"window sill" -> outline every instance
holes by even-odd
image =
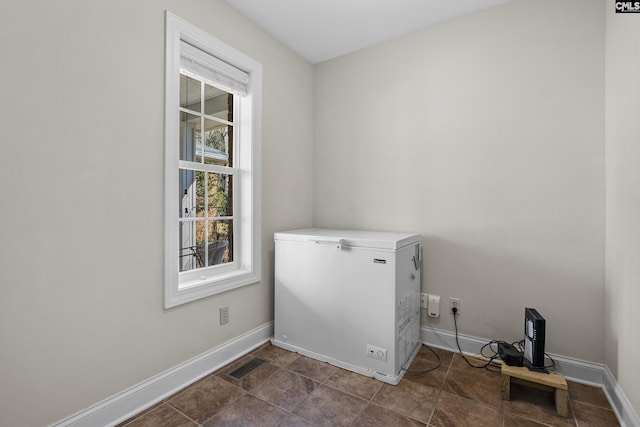
[[[165,308],[170,308],[206,297],[211,296],[252,284],[259,283],[260,277],[254,272],[247,269],[239,269],[224,274],[220,274],[202,279],[198,279],[182,282],[179,284],[177,292],[165,296]]]

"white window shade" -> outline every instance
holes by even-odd
[[[242,70],[185,42],[186,41],[180,40],[180,65],[181,71],[192,74],[210,82],[231,93],[242,95],[248,95],[249,73]]]

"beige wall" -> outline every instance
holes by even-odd
[[[637,306],[640,301],[640,123],[640,43],[640,15],[615,14],[612,2],[608,2],[606,9],[606,137],[607,179],[606,305],[605,330],[605,362],[635,409],[640,413],[640,375],[637,364],[640,359],[640,344],[638,330],[640,322],[640,311]]]
[[[549,322],[547,351],[608,365],[634,407],[640,408],[640,380],[632,364],[640,358],[634,325],[638,324],[638,210],[638,136],[638,27],[634,15],[615,15],[607,2],[605,79],[603,1],[521,0],[312,67],[218,0],[146,0],[99,3],[70,0],[57,2],[8,0],[0,17],[0,116],[0,192],[2,196],[0,266],[0,425],[40,426],[61,419],[272,320],[273,231],[314,225],[418,231],[425,241],[424,288],[426,292],[463,298],[460,332],[485,338],[519,339],[524,306],[537,307]],[[169,10],[264,63],[263,158],[263,283],[168,310],[162,310],[162,193],[164,9]],[[605,80],[606,86],[607,195],[606,288],[604,284],[605,133]],[[450,315],[427,320],[425,326],[453,330]],[[217,308],[229,305],[232,323],[218,327]]]
[[[423,291],[443,296],[440,319],[426,319],[426,326],[453,331],[452,316],[448,314],[448,297],[463,298],[459,325],[461,333],[482,338],[520,340],[525,306],[536,307],[548,321],[547,351],[593,362],[604,362],[604,271],[604,20],[601,0],[535,1],[516,0],[503,6],[431,28],[315,66],[315,226],[371,228],[420,232],[424,245]]]
[[[4,1],[0,18],[0,117],[0,193],[3,199],[0,214],[0,287],[0,426],[39,426],[52,423],[272,320],[272,233],[277,229],[312,226],[312,67],[219,0],[152,0],[89,2],[81,0],[47,1]],[[164,16],[165,8],[264,63],[263,128],[263,283],[163,311],[162,263],[163,255],[163,130]],[[231,324],[218,327],[218,306],[229,305]]]

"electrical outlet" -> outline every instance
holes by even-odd
[[[220,325],[223,325],[229,323],[229,307],[227,306],[219,309],[220,323]]]
[[[462,301],[460,298],[456,298],[450,297],[450,312],[452,312],[454,307],[455,308],[457,309],[456,314],[460,315],[459,314],[461,313],[461,309]]]

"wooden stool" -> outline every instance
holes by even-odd
[[[568,417],[568,386],[565,378],[560,372],[552,371],[549,374],[532,371],[525,367],[510,366],[503,363],[501,368],[502,380],[502,396],[503,400],[510,400],[510,387],[512,382],[555,392],[555,404],[558,415],[564,417]]]

